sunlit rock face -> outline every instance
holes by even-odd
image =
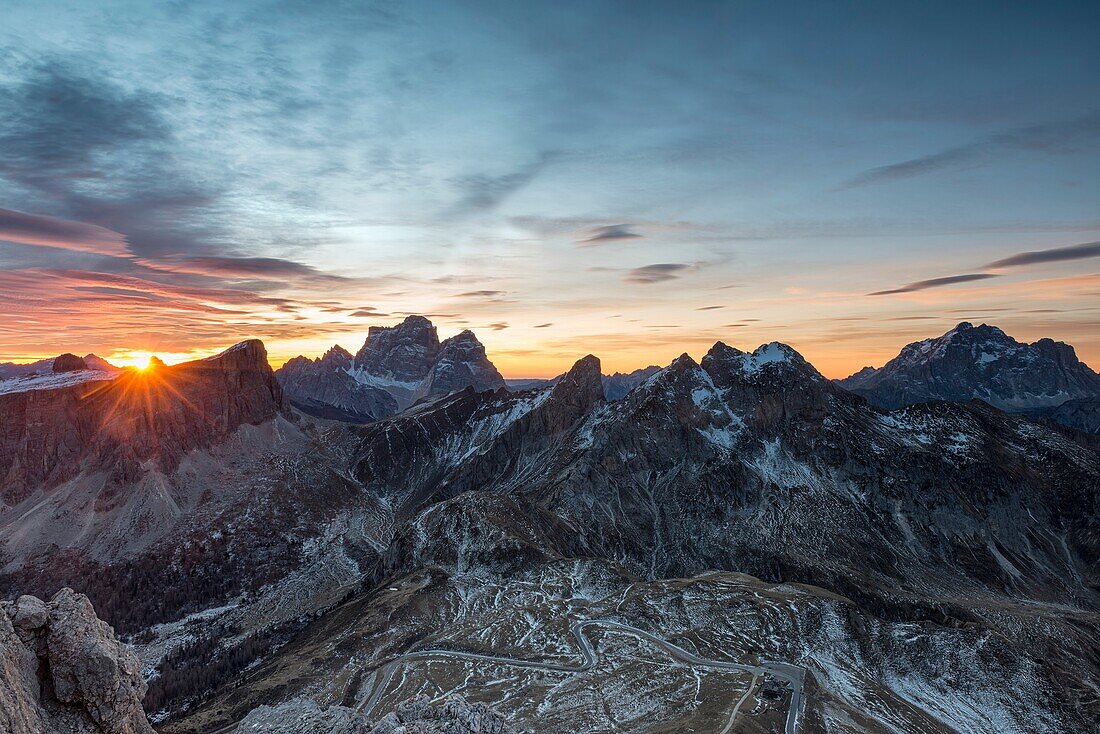
[[[255,340],[242,342],[214,357],[173,366],[155,365],[144,371],[109,373],[79,369],[61,371],[53,381],[23,381],[23,389],[0,394],[0,411],[6,418],[0,437],[0,497],[11,504],[39,487],[64,481],[85,470],[107,472],[116,482],[134,481],[144,470],[145,461],[159,468],[173,468],[188,450],[216,443],[243,424],[257,424],[271,419],[284,408],[283,393],[269,365],[263,343]]]

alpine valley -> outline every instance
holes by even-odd
[[[97,733],[362,732],[721,732],[974,734],[1097,731],[1100,716],[1100,376],[1077,359],[1072,347],[1046,339],[1023,345],[993,326],[960,324],[945,335],[908,345],[885,366],[829,381],[791,347],[774,341],[746,352],[719,341],[705,353],[625,374],[606,375],[591,354],[554,380],[505,381],[472,331],[440,339],[430,320],[413,315],[390,328],[373,327],[356,353],[335,345],[320,358],[297,357],[273,372],[263,343],[250,339],[207,359],[134,371],[70,353],[32,365],[0,365],[0,599],[0,684],[0,731]]]

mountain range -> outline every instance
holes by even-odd
[[[1018,345],[994,327],[961,325],[943,337],[911,345],[883,368],[832,382],[790,346],[775,341],[746,352],[718,341],[699,361],[685,353],[669,365],[609,378],[590,354],[557,379],[507,388],[469,331],[441,342],[427,319],[413,318],[392,329],[372,329],[357,355],[338,349],[272,372],[260,342],[243,342],[210,359],[105,377],[14,389],[0,394],[5,423],[0,445],[0,596],[51,596],[66,586],[84,594],[136,653],[148,684],[144,708],[162,734],[266,730],[295,716],[326,732],[389,716],[394,730],[407,699],[459,694],[494,707],[499,715],[457,704],[449,711],[537,731],[1031,732],[1090,731],[1100,719],[1100,574],[1100,439],[1048,419],[1001,409],[1058,408],[1087,397],[1093,373],[1056,342]]]

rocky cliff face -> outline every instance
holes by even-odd
[[[56,731],[75,734],[153,734],[141,705],[146,689],[137,657],[117,640],[110,627],[97,618],[88,598],[64,588],[47,603],[33,596],[21,596],[14,602],[0,602],[0,730],[7,734],[51,734]]]
[[[633,389],[644,382],[661,369],[658,365],[653,365],[626,373],[617,372],[603,377],[603,384],[604,394],[607,400],[612,401],[620,400]]]
[[[357,423],[366,423],[392,415],[424,399],[434,399],[471,387],[477,391],[495,390],[504,386],[504,380],[486,356],[484,347],[472,332],[466,330],[440,343],[435,325],[422,316],[410,316],[394,327],[371,327],[364,345],[354,357],[337,345],[316,361],[301,356],[291,360],[275,373],[290,400],[296,407],[312,415]]]
[[[1069,400],[1048,411],[1039,411],[1038,415],[1048,417],[1058,423],[1090,433],[1100,435],[1100,397]]]
[[[355,367],[364,373],[378,379],[401,383],[419,383],[428,377],[440,354],[441,346],[435,326],[426,318],[419,316],[409,316],[398,325],[391,327],[370,327],[367,338],[355,358]]]
[[[67,480],[84,471],[108,473],[114,482],[134,482],[143,472],[147,461],[160,468],[174,468],[189,450],[218,443],[242,424],[257,424],[272,419],[283,407],[282,391],[269,367],[262,342],[245,341],[211,358],[173,366],[159,366],[144,372],[128,371],[110,379],[85,380],[91,371],[83,370],[58,374],[53,381],[31,381],[24,390],[0,393],[0,413],[6,417],[0,431],[0,500],[12,504],[38,488]]]
[[[341,347],[334,345],[321,357],[314,360],[301,356],[291,359],[275,373],[290,402],[297,408],[310,415],[353,423],[368,423],[396,413],[398,409],[398,402],[384,389],[359,382],[351,375],[353,356]]]
[[[438,397],[469,387],[479,392],[497,390],[504,386],[503,378],[489,360],[484,347],[471,331],[465,330],[441,343],[437,358],[432,366],[427,384],[424,389],[427,396]]]
[[[1006,411],[1023,412],[1055,407],[1069,400],[1100,397],[1100,376],[1078,360],[1072,346],[1048,339],[1041,339],[1031,344],[1019,343],[996,327],[983,324],[979,326],[964,322],[942,336],[908,344],[895,358],[879,369],[866,368],[838,383],[881,407],[894,408],[930,400],[964,401],[977,398]]]

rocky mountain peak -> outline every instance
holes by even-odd
[[[410,316],[393,327],[371,327],[363,346],[354,357],[337,344],[317,360],[297,359],[288,361],[276,374],[296,407],[316,416],[362,423],[388,416],[426,399],[435,399],[470,387],[479,392],[498,389],[504,386],[503,378],[488,358],[484,347],[472,331],[464,330],[440,343],[435,326],[424,316]]]
[[[823,380],[823,376],[793,348],[786,344],[776,341],[761,345],[749,354],[718,341],[704,357],[701,364],[704,369],[713,376],[721,376],[723,381],[731,381],[788,380],[802,378],[814,381]]]
[[[83,357],[87,369],[105,372],[119,372],[120,368],[110,363],[104,359],[98,356],[93,353],[89,353]]]
[[[335,344],[327,350],[320,359],[324,362],[335,363],[345,363],[345,366],[350,366],[353,359],[353,355],[341,346],[339,344]]]
[[[1100,376],[1078,360],[1072,346],[1049,339],[1041,339],[1031,344],[1021,343],[996,326],[963,322],[941,336],[910,343],[880,369],[863,370],[839,382],[842,386],[883,407],[893,408],[929,400],[963,401],[978,398],[1004,410],[1029,411],[1053,407],[1072,399],[1085,399],[1100,396]]]
[[[416,382],[426,378],[438,357],[441,347],[436,328],[429,320],[421,316],[410,316],[393,327],[370,327],[367,338],[354,360],[356,367],[371,375],[400,382]]]
[[[551,394],[552,398],[560,400],[566,398],[575,403],[591,406],[603,401],[601,362],[596,356],[589,354],[577,361],[571,368],[554,386]]]
[[[73,372],[88,369],[87,365],[84,359],[68,352],[55,357],[51,368],[53,373]]]
[[[593,406],[603,401],[602,378],[600,360],[593,355],[589,354],[576,362],[551,388],[551,399],[581,406]]]

